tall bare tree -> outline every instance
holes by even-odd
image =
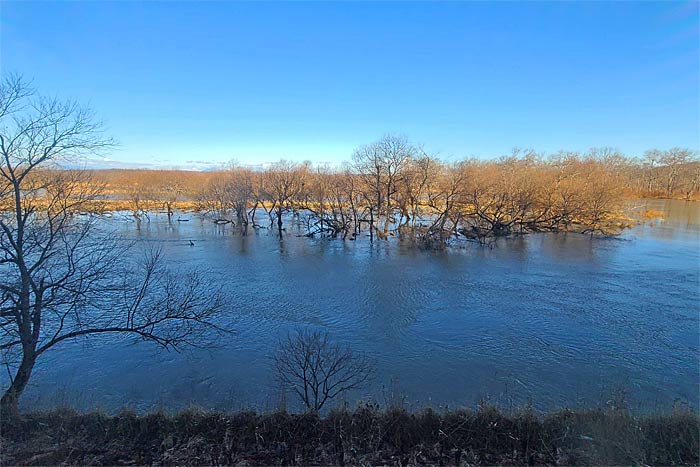
[[[0,412],[14,413],[39,357],[62,342],[104,333],[119,333],[153,342],[165,348],[178,348],[185,344],[200,345],[207,328],[221,329],[215,323],[216,314],[223,308],[222,295],[216,290],[212,290],[201,275],[194,272],[183,278],[171,274],[162,264],[160,252],[154,250],[138,262],[129,251],[130,245],[101,228],[98,216],[85,213],[93,209],[96,197],[95,186],[82,171],[52,170],[52,164],[106,148],[113,144],[103,133],[91,112],[74,103],[38,98],[30,87],[19,77],[7,77],[0,87],[0,266],[0,348],[9,379],[0,402]]]
[[[290,211],[294,206],[305,187],[306,180],[305,179],[308,173],[308,166],[302,165],[287,161],[281,160],[270,167],[265,173],[266,184],[265,189],[266,196],[272,205],[271,210],[275,213],[278,230],[281,235],[283,228],[283,218],[284,214]]]
[[[386,238],[395,205],[395,194],[398,190],[398,184],[408,163],[415,154],[415,149],[404,136],[386,135],[375,142],[358,148],[353,155],[354,166],[365,186],[366,197],[370,207],[370,229],[374,228],[380,238]],[[376,226],[377,221],[381,225],[381,229]],[[380,223],[383,217],[383,224]]]

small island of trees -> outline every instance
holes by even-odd
[[[531,150],[514,150],[512,154],[494,160],[466,159],[455,162],[442,161],[400,135],[385,135],[379,141],[356,148],[351,161],[338,168],[282,160],[261,169],[232,164],[225,170],[206,172],[150,170],[115,170],[95,171],[91,178],[115,198],[105,204],[106,208],[128,210],[136,219],[148,219],[149,212],[166,212],[170,218],[177,209],[193,210],[209,215],[216,223],[233,223],[244,234],[251,228],[285,229],[285,219],[291,214],[303,227],[304,235],[353,240],[363,233],[372,239],[385,239],[392,236],[408,239],[425,248],[444,248],[459,238],[484,243],[496,237],[535,232],[573,231],[594,235],[613,235],[631,224],[622,210],[625,199],[641,197],[696,199],[700,196],[700,163],[694,151],[680,148],[647,151],[642,158],[628,157],[610,148],[594,149],[584,154],[563,151],[548,156]]]

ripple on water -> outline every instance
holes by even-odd
[[[65,344],[38,368],[29,394],[49,406],[58,387],[72,394],[83,394],[86,406],[176,406],[192,402],[208,406],[267,404],[276,389],[268,359],[279,338],[293,328],[307,326],[328,331],[337,340],[372,355],[379,367],[373,388],[360,395],[382,398],[381,388],[395,383],[410,400],[449,404],[471,403],[487,395],[533,402],[538,407],[573,405],[583,398],[594,403],[605,389],[618,384],[630,386],[640,400],[668,402],[680,397],[698,405],[700,285],[699,229],[676,228],[668,221],[662,229],[639,227],[623,241],[601,241],[584,236],[545,234],[499,241],[493,249],[470,245],[461,250],[436,253],[411,250],[395,241],[371,244],[365,239],[349,242],[296,238],[292,228],[281,241],[273,231],[263,230],[243,238],[193,217],[191,222],[167,226],[157,218],[136,233],[134,224],[117,224],[140,241],[161,244],[171,267],[206,266],[213,281],[231,297],[225,320],[237,333],[222,338],[220,348],[179,354],[156,352],[150,347],[115,338],[93,339],[88,344]],[[93,383],[85,389],[86,376]]]

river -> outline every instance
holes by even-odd
[[[535,234],[500,240],[491,248],[475,245],[439,252],[419,251],[401,244],[397,239],[372,244],[365,238],[352,241],[298,238],[292,230],[280,239],[275,231],[261,230],[244,237],[191,213],[181,215],[190,221],[168,223],[166,218],[157,216],[137,229],[134,222],[112,220],[125,234],[145,243],[160,243],[172,268],[209,267],[212,280],[223,285],[232,303],[225,320],[236,332],[221,339],[217,348],[176,353],[159,351],[152,345],[113,339],[100,339],[64,344],[43,357],[23,398],[23,406],[34,409],[68,405],[81,409],[117,410],[121,408],[178,410],[189,405],[230,410],[253,408],[272,411],[282,400],[268,357],[288,330],[301,326],[328,331],[334,339],[367,353],[376,361],[376,374],[370,386],[346,397],[351,406],[361,399],[386,403],[400,401],[410,408],[472,406],[484,398],[501,405],[531,404],[540,410],[596,405],[623,387],[633,406],[643,410],[669,407],[678,402],[699,406],[700,214],[698,204],[679,201],[639,201],[630,206],[636,214],[643,206],[665,212],[665,220],[649,220],[612,240],[572,234]],[[292,409],[295,403],[290,393],[285,400]]]

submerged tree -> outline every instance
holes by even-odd
[[[9,379],[0,403],[2,413],[14,413],[39,357],[63,341],[104,333],[119,333],[150,341],[169,349],[188,344],[201,345],[204,331],[211,328],[220,329],[213,320],[223,306],[222,295],[216,290],[211,290],[200,274],[194,272],[185,277],[174,276],[162,264],[158,250],[146,254],[141,262],[128,252],[130,246],[115,236],[99,228],[98,217],[89,213],[94,206],[97,191],[85,172],[53,169],[52,164],[60,160],[75,158],[112,146],[112,141],[104,137],[100,126],[89,111],[76,104],[37,98],[31,88],[19,77],[7,77],[0,88],[0,348]]]
[[[280,235],[283,229],[283,216],[295,207],[295,203],[299,201],[300,194],[304,192],[305,180],[308,168],[306,166],[283,160],[273,165],[264,175],[265,186],[262,192],[269,202],[271,207],[267,214],[271,215],[273,211],[275,215],[277,227]],[[272,226],[274,220],[270,217]]]
[[[353,155],[354,168],[364,186],[363,190],[370,214],[370,235],[374,229],[379,238],[386,238],[392,219],[393,212],[396,207],[395,196],[398,190],[398,185],[409,162],[416,154],[416,150],[404,136],[386,135],[379,140],[356,149]]]
[[[370,378],[373,368],[373,362],[363,354],[354,353],[351,348],[331,342],[327,333],[315,331],[302,330],[287,336],[286,340],[282,341],[274,359],[277,376],[283,385],[292,389],[302,401],[308,410],[319,411],[326,402],[347,391],[361,388]]]

